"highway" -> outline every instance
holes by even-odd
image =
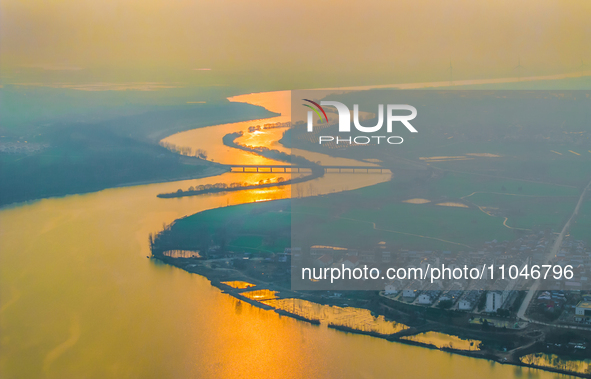
[[[559,252],[563,239],[567,233],[571,223],[577,216],[585,196],[591,187],[591,182],[589,182],[582,192],[574,211],[569,219],[568,219],[559,235],[556,239],[552,247],[545,258],[543,264],[547,264]],[[518,320],[519,319],[530,321],[525,315],[527,309],[533,297],[538,290],[542,279],[537,279],[530,288],[517,313]]]

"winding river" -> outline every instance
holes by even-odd
[[[163,224],[203,210],[248,202],[290,197],[290,188],[282,187],[170,199],[157,199],[156,194],[197,185],[220,182],[253,181],[286,174],[227,173],[220,176],[194,180],[109,189],[94,193],[47,199],[0,210],[0,377],[5,378],[265,378],[335,377],[344,378],[502,378],[519,377],[556,378],[556,374],[455,355],[439,351],[390,342],[367,336],[349,334],[283,317],[240,301],[211,286],[206,278],[149,260],[148,234],[160,231]],[[181,133],[167,138],[166,142],[208,150],[208,157],[218,162],[274,163],[267,159],[223,146],[221,136],[255,125],[289,120],[289,91],[239,96],[231,100],[262,105],[283,115],[273,119],[213,126]],[[371,185],[388,179],[389,175],[370,174],[364,175],[329,174],[305,185],[311,193],[326,193]],[[276,142],[285,129],[268,129],[240,137],[239,143],[284,149]],[[318,155],[317,159],[325,163],[344,160]]]

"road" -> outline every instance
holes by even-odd
[[[572,214],[565,224],[562,230],[556,239],[554,244],[544,260],[544,264],[547,264],[559,251],[564,237],[567,233],[571,223],[576,217],[583,202],[585,196],[591,187],[591,182],[589,182],[582,192],[573,213]],[[531,321],[524,315],[533,297],[538,290],[542,279],[539,279],[534,282],[523,301],[517,314],[518,319],[522,319],[527,321]]]

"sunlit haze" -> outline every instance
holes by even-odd
[[[445,2],[408,0],[389,2],[372,0],[359,2],[324,1],[177,1],[141,0],[121,1],[19,1],[5,0],[1,2],[2,82],[34,78],[71,81],[114,80],[169,80],[202,84],[246,84],[264,81],[267,85],[284,88],[374,84],[448,79],[450,61],[456,78],[512,77],[520,61],[524,75],[552,74],[576,71],[591,61],[591,3],[586,0],[471,1],[459,0]]]

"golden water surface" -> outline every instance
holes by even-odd
[[[303,378],[327,377],[342,378],[502,378],[532,375],[539,378],[555,378],[556,374],[505,365],[328,329],[325,325],[315,326],[249,305],[221,292],[202,277],[149,259],[148,234],[160,231],[163,224],[203,210],[248,202],[290,197],[289,186],[169,199],[156,198],[156,194],[197,185],[221,182],[252,181],[268,178],[270,174],[244,174],[228,173],[215,177],[178,182],[109,189],[94,193],[47,199],[0,210],[0,378]],[[223,135],[258,123],[252,122],[204,128],[170,137],[173,142],[178,138],[196,148],[203,148],[217,161],[265,162],[265,158],[227,148],[220,143]],[[362,187],[386,180],[388,175],[356,175],[354,181],[346,174],[330,174],[313,182],[316,194]],[[285,93],[253,95],[253,103],[285,103]],[[273,140],[277,138],[262,135],[255,138]],[[268,133],[282,133],[280,129],[271,129]]]

